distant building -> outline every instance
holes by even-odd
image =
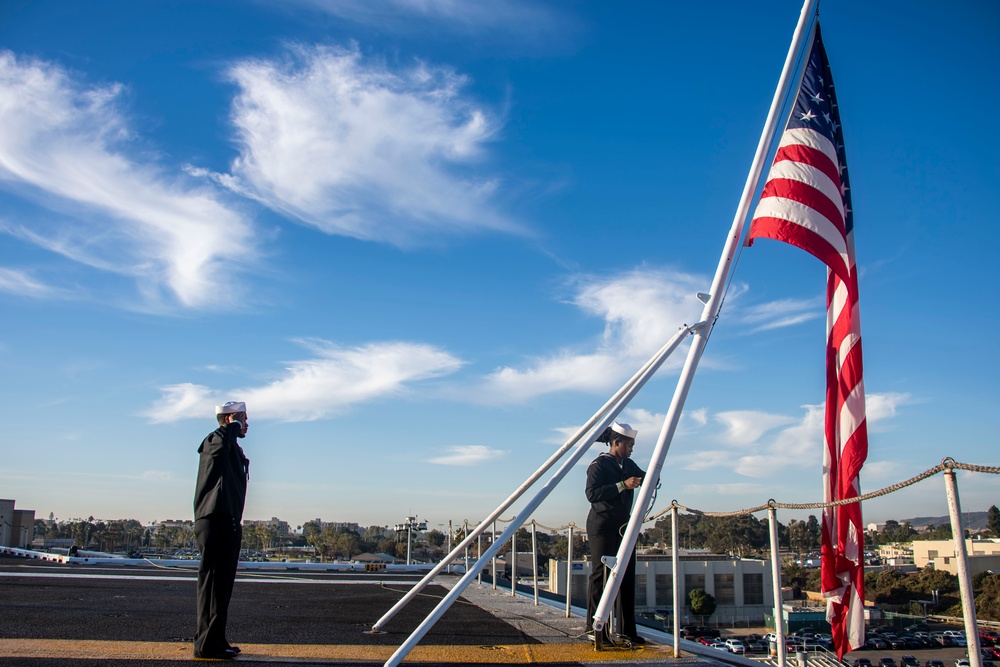
[[[913,558],[916,568],[922,568],[928,566],[957,575],[958,572],[954,538],[947,540],[932,540],[922,541],[918,540],[913,542]],[[1000,570],[1000,539],[965,539],[968,558],[968,570],[970,576],[989,570]]]
[[[290,527],[288,522],[281,520],[276,517],[273,517],[269,520],[243,520],[243,526],[264,526],[274,528],[278,537],[284,537],[291,534]]]
[[[0,499],[0,546],[15,548],[28,548],[34,539],[34,510],[20,510],[15,508],[15,499]]]
[[[321,531],[331,527],[334,530],[338,530],[356,533],[360,535],[364,535],[364,531],[357,523],[351,522],[326,522],[319,518],[317,518],[310,521],[318,526]]]
[[[165,521],[155,522],[151,527],[152,532],[155,532],[160,529],[189,527],[193,526],[193,520],[163,520]]]
[[[885,561],[892,561],[913,562],[913,550],[911,541],[904,543],[898,543],[883,545],[879,546],[878,550],[879,558]]]
[[[682,623],[697,622],[687,607],[688,594],[693,590],[702,589],[714,597],[718,606],[713,617],[716,622],[742,624],[746,622],[763,624],[765,616],[773,613],[774,605],[772,575],[769,560],[739,559],[724,555],[680,555],[679,566],[680,582],[683,587],[680,592]],[[672,556],[639,554],[637,558],[636,577],[636,612],[652,614],[672,611],[673,595]],[[586,559],[572,562],[572,597],[576,600],[585,600],[591,562]],[[567,561],[550,560],[549,569],[549,589],[556,594],[566,595]]]

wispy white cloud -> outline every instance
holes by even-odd
[[[452,446],[447,449],[448,454],[431,458],[428,462],[436,464],[454,466],[472,466],[500,458],[506,455],[507,451],[494,449],[481,445]]]
[[[870,394],[865,397],[867,419],[870,427],[878,428],[881,422],[895,417],[899,408],[911,404],[915,401],[909,393],[883,393],[881,394]]]
[[[200,184],[186,183],[180,174],[171,174],[148,160],[131,156],[140,152],[132,143],[133,133],[120,109],[124,89],[123,85],[87,86],[56,65],[44,61],[18,57],[6,50],[0,54],[0,184],[54,212],[20,224],[5,223],[1,230],[91,267],[131,277],[150,302],[163,301],[165,291],[184,306],[208,306],[216,287],[232,274],[234,258],[246,263],[255,254],[250,225],[241,214],[221,200],[217,192]]]
[[[901,481],[900,476],[902,473],[903,465],[895,461],[879,460],[873,461],[868,459],[863,466],[861,480],[865,485],[862,491],[867,492],[873,491],[880,486]]]
[[[293,4],[304,5],[346,20],[369,25],[377,25],[379,29],[411,32],[426,28],[428,22],[438,27],[468,33],[488,35],[500,31],[507,40],[513,38],[520,41],[536,41],[544,35],[557,39],[560,31],[565,32],[576,27],[576,21],[573,16],[548,5],[528,0],[492,0],[488,2],[467,2],[460,0],[295,0]]]
[[[715,419],[724,427],[723,439],[728,443],[737,446],[750,444],[755,442],[766,433],[774,429],[796,421],[795,418],[758,411],[724,411],[715,415]]]
[[[500,124],[494,116],[462,96],[465,78],[448,69],[422,64],[393,71],[384,63],[364,59],[358,49],[294,46],[286,60],[246,60],[233,65],[227,73],[240,89],[231,109],[240,153],[228,175],[215,175],[221,183],[274,209],[331,234],[402,245],[424,242],[426,234],[488,229],[514,231],[519,227],[496,210],[489,200],[497,185],[495,177],[475,177],[471,166],[483,158],[485,144],[496,136]]]
[[[787,473],[791,469],[814,468],[819,471],[822,461],[824,406],[820,404],[802,405],[803,412],[798,416],[783,415],[754,411],[731,411],[711,415],[701,428],[692,428],[689,435],[700,443],[700,448],[695,451],[688,450],[678,455],[673,461],[681,468],[694,471],[722,469],[747,477],[758,478],[774,478]],[[868,431],[884,429],[896,414],[898,408],[910,402],[910,395],[901,393],[877,393],[866,396]],[[865,475],[877,476],[886,471],[886,463],[872,461],[865,464]]]
[[[573,303],[586,312],[604,320],[604,329],[592,352],[564,349],[530,361],[523,368],[503,367],[488,375],[480,392],[484,400],[500,402],[523,402],[544,394],[569,390],[592,391],[604,390],[618,385],[637,371],[644,361],[671,338],[682,324],[696,322],[703,306],[694,295],[708,282],[706,278],[669,270],[639,269],[609,278],[584,278],[579,281]],[[675,367],[681,364],[677,353],[666,364]]]
[[[738,324],[749,325],[751,333],[766,331],[792,326],[808,321],[825,317],[823,297],[820,295],[812,299],[786,299],[748,306],[744,307],[740,305],[733,309],[734,322]]]
[[[70,295],[65,290],[48,285],[37,280],[28,273],[20,270],[4,268],[0,267],[0,292],[7,292],[12,294],[34,298],[49,298],[60,297]]]
[[[742,482],[744,483],[722,483],[700,484],[689,484],[682,487],[682,492],[704,497],[719,496],[729,496],[746,495],[751,497],[756,496],[760,496],[774,490],[772,487],[759,484]]]
[[[191,383],[177,384],[163,387],[161,398],[144,413],[152,422],[169,422],[185,418],[200,418],[213,413],[213,406],[229,399],[245,401],[252,416],[295,422],[317,420],[341,413],[358,403],[405,392],[412,383],[447,375],[459,369],[463,362],[449,353],[429,345],[401,342],[373,343],[352,348],[343,348],[327,341],[313,339],[300,341],[314,356],[309,359],[291,362],[281,377],[263,386],[239,388],[223,391]]]

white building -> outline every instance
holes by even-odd
[[[929,565],[936,569],[958,575],[955,539],[949,540],[916,540],[912,543],[914,564],[918,569]],[[968,556],[968,570],[970,576],[989,570],[1000,570],[1000,539],[966,539],[966,549]]]
[[[681,623],[700,622],[700,618],[688,618],[690,613],[686,606],[689,592],[701,588],[715,598],[717,608],[713,618],[714,622],[757,622],[763,624],[765,614],[773,614],[774,602],[770,562],[765,560],[739,559],[723,555],[682,556],[679,561],[680,600],[683,607]],[[673,583],[671,555],[638,555],[636,570],[636,612],[654,613],[672,610]],[[590,567],[589,559],[572,562],[572,596],[574,600],[585,600]],[[549,589],[556,594],[566,595],[567,561],[550,560],[549,569]]]

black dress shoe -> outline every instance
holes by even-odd
[[[238,654],[242,652],[239,646],[228,645],[228,650],[231,650]]]
[[[233,659],[237,656],[239,651],[232,648],[228,648],[217,652],[204,652],[200,653],[196,651],[194,655],[195,659],[218,660],[229,660]]]

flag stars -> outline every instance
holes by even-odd
[[[824,99],[819,92],[817,92],[810,96],[810,97],[813,101],[813,102],[818,104],[823,102],[825,101]]]
[[[815,121],[816,115],[810,110],[804,113],[800,113],[800,120],[807,122]]]

